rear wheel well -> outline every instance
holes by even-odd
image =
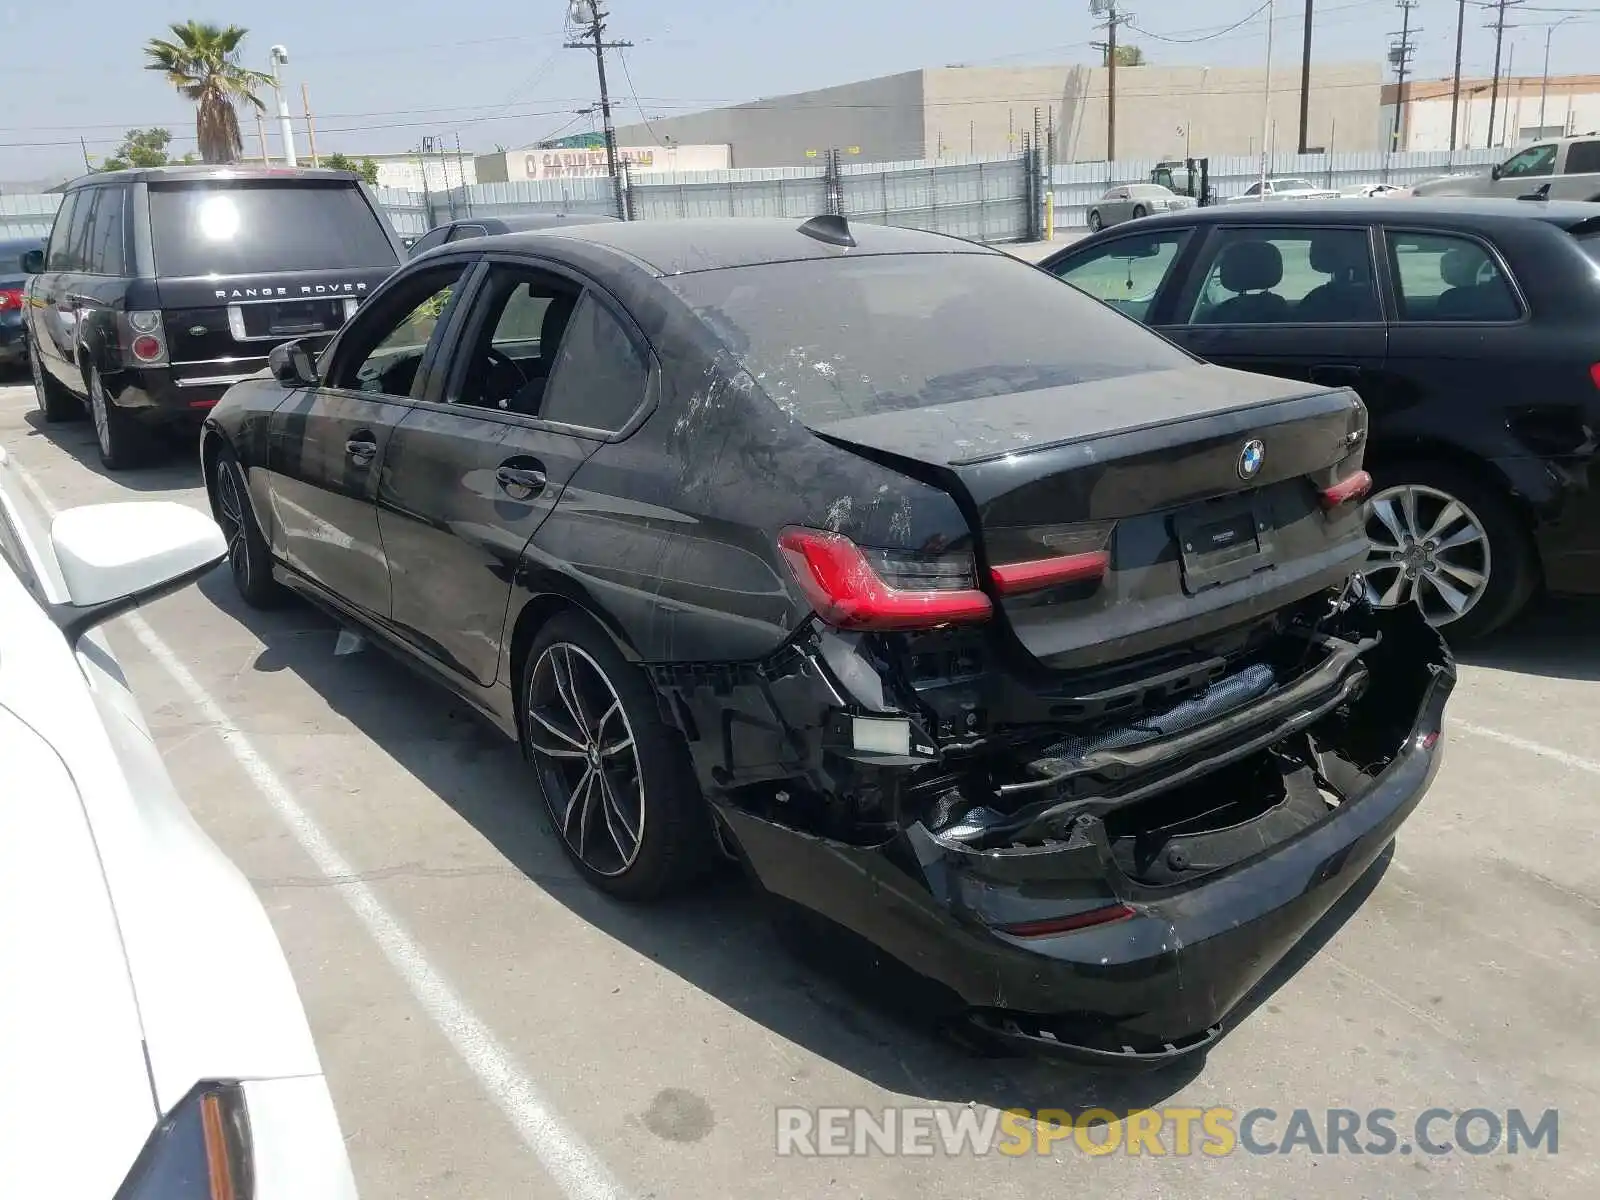
[[[1500,475],[1483,459],[1448,443],[1422,438],[1388,440],[1369,443],[1364,464],[1369,469],[1381,469],[1389,464],[1419,461],[1436,462],[1467,473],[1483,486],[1505,499],[1513,508],[1530,535],[1535,523],[1535,516],[1527,501],[1512,490],[1504,477]]]
[[[604,621],[599,619],[584,605],[557,593],[541,593],[529,601],[519,613],[511,636],[509,682],[512,690],[515,716],[520,731],[522,711],[521,682],[527,656],[540,631],[550,620],[565,613],[573,613],[589,621],[609,638],[628,661],[637,662],[639,657],[635,650]]]
[[[217,467],[224,445],[224,438],[209,429],[202,434],[201,449],[202,481],[207,491],[208,500],[215,514],[215,496],[214,489]]]

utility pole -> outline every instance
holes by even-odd
[[[1500,71],[1504,33],[1507,28],[1516,28],[1505,23],[1506,9],[1522,3],[1522,0],[1495,0],[1496,10],[1496,19],[1487,26],[1495,31],[1495,51],[1494,66],[1491,87],[1491,106],[1489,118],[1489,134],[1486,146],[1491,147],[1495,144],[1496,130],[1496,116],[1498,104]]]
[[[86,171],[92,174],[94,169],[92,163],[87,147],[85,138],[80,135],[80,145],[82,152]]]
[[[1461,87],[1461,72],[1466,0],[1458,0],[1458,19],[1454,66],[1450,136],[1450,149],[1453,153],[1457,148],[1457,134]]]
[[[1391,44],[1388,58],[1395,69],[1397,82],[1395,115],[1390,140],[1390,151],[1395,152],[1400,149],[1401,136],[1404,126],[1406,102],[1405,83],[1409,68],[1409,62],[1415,48],[1411,39],[1414,32],[1409,23],[1411,10],[1417,5],[1418,0],[1396,0],[1396,6],[1402,9],[1402,29],[1398,35],[1399,41]]]
[[[1308,155],[1309,98],[1313,35],[1314,0],[1306,0],[1305,7],[1299,124],[1298,154]]]
[[[1273,48],[1273,27],[1275,20],[1275,0],[1269,0],[1267,12],[1267,33],[1263,107],[1261,153],[1260,158],[1258,200],[1264,203],[1266,199],[1269,164],[1269,144],[1271,136],[1271,110],[1270,105],[1272,86]]]
[[[615,131],[605,69],[604,50],[630,48],[633,43],[618,41],[607,42],[603,40],[604,22],[608,14],[600,6],[600,0],[572,0],[569,11],[570,21],[584,29],[584,40],[565,43],[566,48],[592,51],[596,61],[608,172],[612,181],[617,217],[626,218]]]
[[[1102,17],[1107,36],[1105,43],[1093,43],[1094,48],[1103,50],[1108,74],[1107,117],[1107,139],[1106,162],[1114,161],[1116,156],[1116,118],[1117,36],[1118,26],[1133,21],[1133,14],[1119,11],[1118,0],[1090,0],[1090,11],[1092,15]]]
[[[255,114],[263,166],[270,163],[270,159],[264,121],[260,109],[256,109]]]
[[[302,85],[302,98],[304,114],[308,135],[308,144],[313,167],[320,167],[320,161],[316,147],[314,125],[307,84],[303,80]]]

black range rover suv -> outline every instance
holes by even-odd
[[[366,295],[397,267],[403,254],[391,227],[352,173],[298,168],[196,166],[129,170],[87,176],[68,186],[45,251],[33,254],[25,308],[38,404],[48,422],[92,415],[102,460],[112,470],[136,464],[148,450],[153,425],[198,424],[230,385],[263,369],[273,346],[294,339],[331,337]]]

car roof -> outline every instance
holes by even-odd
[[[610,215],[575,213],[524,213],[489,217],[468,217],[457,220],[456,225],[481,225],[493,232],[516,232],[601,223],[615,223],[618,219]]]
[[[1407,197],[1384,202],[1380,207],[1365,199],[1304,200],[1290,205],[1223,204],[1159,214],[1144,219],[1141,228],[1160,224],[1220,223],[1237,224],[1313,224],[1334,220],[1358,219],[1400,226],[1415,221],[1436,222],[1464,227],[1487,227],[1508,222],[1534,220],[1569,229],[1591,222],[1600,222],[1600,207],[1590,202],[1440,197]]]
[[[695,219],[563,225],[533,233],[511,233],[474,241],[483,250],[549,247],[551,239],[565,239],[619,252],[662,276],[778,262],[856,255],[923,253],[1002,254],[999,250],[950,236],[859,221],[847,226],[858,244],[851,250],[800,232],[803,222],[792,219],[766,218],[707,218]]]
[[[217,164],[195,164],[147,168],[132,168],[83,176],[70,182],[65,190],[70,191],[107,182],[167,182],[242,181],[246,182],[293,179],[316,181],[357,182],[359,177],[352,172],[320,168],[278,166],[253,166]]]

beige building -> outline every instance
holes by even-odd
[[[1510,148],[1540,139],[1600,130],[1600,74],[1562,76],[1501,78],[1496,98],[1489,78],[1463,78],[1457,115],[1457,147],[1480,148],[1492,145]],[[1419,151],[1450,150],[1450,129],[1454,81],[1449,78],[1408,82],[1397,149]],[[1400,91],[1391,83],[1383,88],[1383,128],[1392,129]],[[1493,129],[1490,121],[1491,100],[1494,108]]]
[[[1098,67],[1061,65],[1023,68],[951,67],[921,70],[624,127],[617,135],[626,144],[713,143],[729,145],[733,167],[805,165],[832,147],[862,161],[933,160],[967,156],[998,157],[1019,152],[1037,114],[1041,127],[1054,132],[1057,162],[1100,160],[1106,158],[1109,71]],[[1265,131],[1272,150],[1285,154],[1297,149],[1300,94],[1299,68],[1274,71],[1269,90],[1263,70],[1145,66],[1117,69],[1117,159],[1258,153],[1262,147],[1264,106],[1271,104]],[[1309,142],[1332,151],[1374,150],[1381,147],[1382,66],[1374,63],[1314,66],[1309,107]]]

